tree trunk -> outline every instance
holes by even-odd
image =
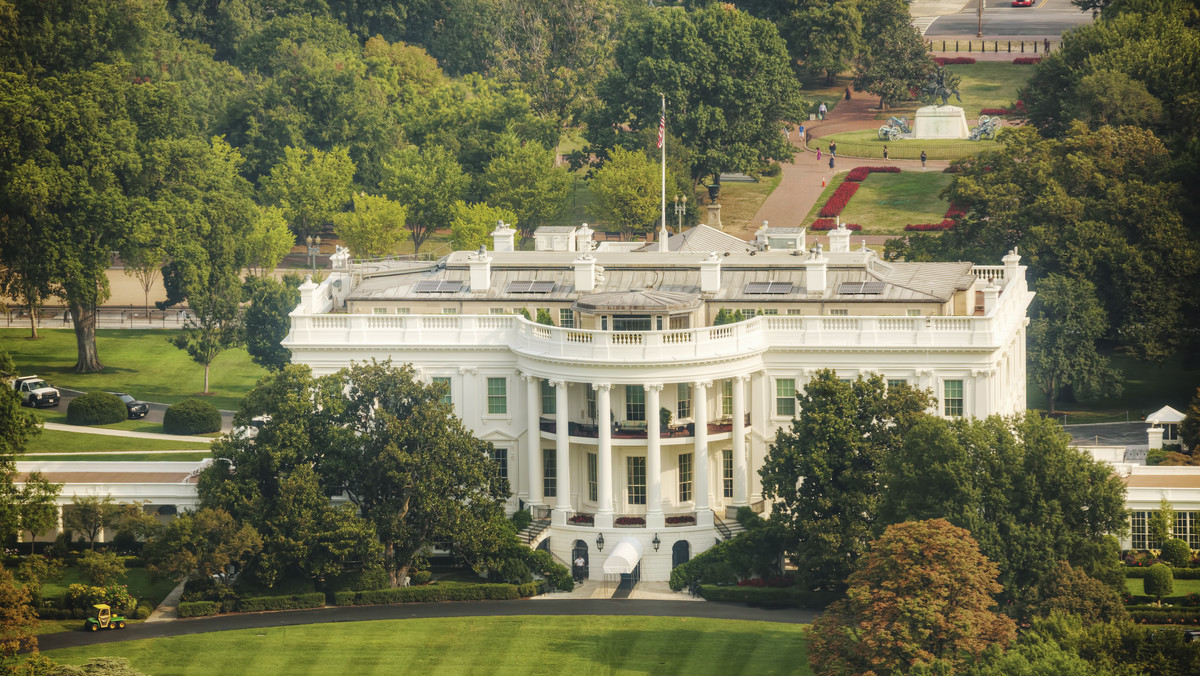
[[[30,339],[35,340],[39,339],[37,328],[37,308],[31,304],[30,309],[31,334]]]
[[[99,359],[95,341],[96,309],[94,305],[86,305],[73,301],[68,301],[68,307],[74,318],[74,327],[77,344],[77,361],[74,367],[75,372],[86,373],[97,372],[103,370],[104,366]]]
[[[209,392],[209,377],[210,365],[206,364],[204,367],[204,388],[203,393],[208,394]]]
[[[886,101],[885,97],[881,95],[879,103],[879,108],[882,112],[883,111],[887,109]]]

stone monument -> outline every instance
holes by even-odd
[[[954,95],[960,103],[961,98],[955,86],[947,81],[947,76],[943,68],[938,68],[930,77],[929,81],[922,89],[925,98],[935,100],[941,97],[941,103],[925,106],[916,111],[913,132],[913,139],[967,139],[970,132],[963,109],[959,107],[948,105],[950,95]]]

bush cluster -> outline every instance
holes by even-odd
[[[127,418],[127,410],[125,404],[115,395],[105,392],[96,391],[84,394],[71,400],[68,405],[67,416],[67,423],[77,425],[103,425],[121,422]]]
[[[970,65],[976,63],[976,59],[972,57],[935,57],[935,62],[938,66],[953,65]]]
[[[215,615],[220,611],[220,604],[212,601],[196,601],[192,602],[182,602],[178,604],[178,616],[182,618],[197,617]]]
[[[115,614],[130,614],[136,607],[136,600],[129,594],[128,589],[125,585],[112,584],[102,587],[77,584],[70,584],[62,602],[64,610],[80,610],[89,613],[93,605],[102,603],[110,605]]]
[[[840,215],[858,189],[860,184],[852,181],[844,181],[834,192],[826,203],[822,207],[818,215],[824,218],[831,218]]]
[[[1160,557],[1167,564],[1174,567],[1185,567],[1189,565],[1192,559],[1191,552],[1186,541],[1178,538],[1171,538],[1163,544]]]
[[[1146,577],[1143,581],[1144,590],[1146,595],[1161,598],[1170,595],[1173,590],[1173,577],[1171,568],[1164,564],[1160,563],[1151,566]]]
[[[264,611],[302,609],[323,607],[325,603],[325,594],[320,592],[305,594],[243,598],[238,600],[235,607],[238,612],[259,612]]]
[[[700,590],[701,596],[709,601],[719,601],[742,602],[752,606],[765,607],[794,607],[810,609],[823,609],[842,596],[840,592],[820,592],[808,591],[793,587],[720,586],[712,585],[701,585]]]
[[[358,591],[347,591],[339,592],[334,595],[334,604],[339,606],[360,605],[381,605],[416,602],[462,601],[479,600],[511,600],[533,596],[543,593],[543,583],[532,582],[523,585],[500,584],[487,584],[452,586],[431,585],[427,586]]]
[[[532,523],[533,517],[528,509],[516,511],[512,516],[511,519],[518,532],[522,531]]]
[[[218,410],[210,403],[194,399],[189,399],[170,406],[165,412],[163,422],[164,433],[186,435],[204,434],[221,431],[221,416]]]
[[[1184,568],[1172,567],[1171,571],[1173,579],[1200,579],[1200,568]],[[1124,572],[1126,577],[1133,578],[1145,578],[1148,574],[1151,566],[1145,567],[1140,567],[1132,566],[1126,568]]]
[[[1042,58],[1040,57],[1019,57],[1013,59],[1012,63],[1016,65],[1036,65],[1041,62]]]

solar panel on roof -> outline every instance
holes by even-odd
[[[786,294],[792,292],[793,284],[790,282],[749,282],[746,287],[744,293],[749,295],[752,294]]]
[[[460,281],[440,280],[427,280],[418,283],[415,289],[416,293],[451,293],[458,292],[464,283]]]
[[[518,280],[509,283],[505,293],[548,293],[552,291],[554,287],[554,282],[546,281],[525,281]]]
[[[845,295],[870,295],[879,294],[884,291],[885,285],[883,282],[874,281],[870,282],[846,282],[839,285],[838,294]]]

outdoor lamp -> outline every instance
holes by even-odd
[[[656,532],[652,542],[652,543],[656,552],[660,549],[661,541],[657,533]]]
[[[602,551],[604,546],[604,539],[603,532],[597,535],[596,543],[598,551]]]

